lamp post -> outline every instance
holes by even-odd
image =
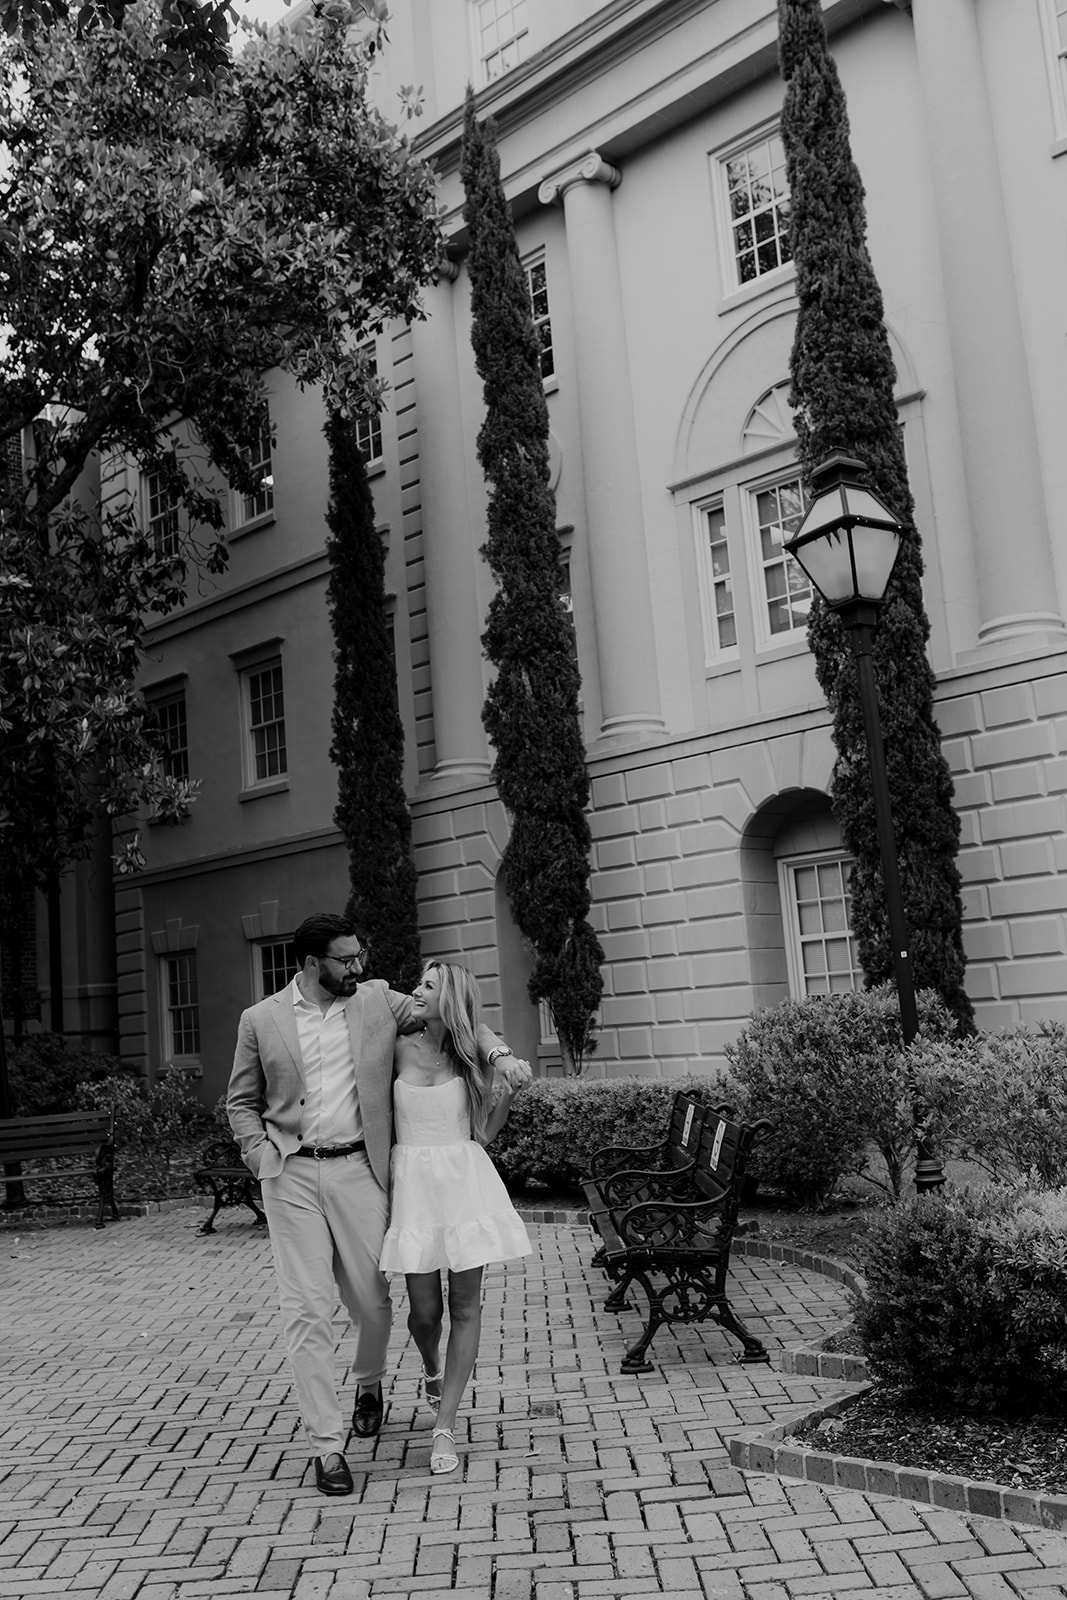
[[[814,496],[797,531],[784,546],[828,606],[837,613],[848,631],[856,666],[868,754],[893,963],[904,1046],[910,1045],[919,1028],[885,761],[872,652],[873,632],[900,546],[902,526],[863,480],[863,463],[836,451],[811,472]],[[924,1138],[917,1141],[915,1184],[918,1193],[939,1189],[945,1180],[940,1160]]]

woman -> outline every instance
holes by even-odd
[[[464,967],[447,963],[430,963],[414,992],[415,1010],[424,1020],[424,1032],[397,1038],[394,1059],[394,1103],[396,1142],[393,1150],[391,1218],[380,1260],[382,1271],[405,1274],[410,1308],[408,1326],[422,1357],[424,1398],[436,1415],[430,1462],[431,1473],[448,1473],[458,1466],[454,1433],[457,1410],[472,1371],[480,1340],[482,1271],[487,1264],[530,1254],[529,1237],[483,1147],[505,1123],[516,1089],[502,1084],[494,1089],[492,1066],[480,1067],[475,1043],[480,1004],[476,980]],[[440,1271],[448,1269],[449,1336],[443,1369],[439,1358],[444,1306]]]

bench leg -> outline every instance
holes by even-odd
[[[664,1310],[661,1296],[654,1291],[647,1277],[641,1271],[634,1271],[624,1282],[637,1281],[645,1292],[648,1302],[648,1315],[645,1327],[640,1337],[626,1352],[622,1360],[620,1370],[627,1374],[643,1373],[655,1370],[654,1365],[647,1357],[647,1352],[660,1326],[671,1320]]]
[[[115,1200],[113,1184],[113,1175],[110,1171],[95,1175],[99,1198],[98,1209],[94,1229],[103,1229],[105,1225],[105,1206],[109,1206],[112,1219],[119,1219],[120,1214]]]
[[[633,1273],[624,1270],[623,1274],[604,1302],[604,1309],[609,1311],[616,1312],[628,1309],[626,1297],[633,1278]]]
[[[728,1299],[723,1295],[713,1313],[714,1319],[741,1342],[744,1348],[744,1352],[740,1359],[743,1364],[770,1363],[770,1357],[765,1347],[759,1339],[750,1333],[733,1310]]]
[[[198,1231],[201,1235],[214,1234],[216,1231],[214,1225],[215,1219],[222,1208],[223,1202],[218,1192],[215,1190],[213,1209],[209,1217],[201,1226]]]

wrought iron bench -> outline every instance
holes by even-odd
[[[203,1152],[201,1165],[192,1175],[201,1191],[212,1195],[214,1202],[212,1212],[198,1231],[203,1234],[215,1233],[215,1220],[221,1210],[233,1206],[246,1205],[253,1212],[256,1225],[266,1224],[266,1218],[257,1202],[259,1183],[242,1161],[237,1143],[223,1138],[208,1145]]]
[[[683,1175],[689,1195],[680,1199],[678,1171],[643,1172],[640,1193],[621,1196],[617,1202],[591,1211],[590,1220],[602,1243],[596,1257],[616,1286],[605,1303],[605,1310],[626,1310],[625,1295],[635,1281],[647,1296],[648,1314],[643,1333],[625,1353],[621,1370],[632,1373],[654,1370],[646,1354],[660,1326],[715,1321],[742,1343],[744,1363],[770,1360],[764,1346],[736,1316],[726,1292],[731,1244],[736,1227],[750,1150],[771,1131],[769,1121],[745,1125],[712,1111],[703,1121],[692,1168]]]

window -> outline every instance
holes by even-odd
[[[1054,124],[1057,136],[1061,139],[1067,137],[1067,0],[1041,0],[1042,19],[1050,76],[1054,113]]]
[[[250,785],[262,784],[286,774],[287,766],[282,665],[279,659],[248,669],[244,675],[244,682],[248,761],[247,777]]]
[[[179,552],[179,507],[172,490],[167,487],[163,475],[159,472],[149,473],[145,483],[145,518],[147,531],[160,555],[167,556],[177,556]]]
[[[356,421],[356,440],[358,448],[362,451],[367,465],[379,463],[383,456],[383,445],[380,412],[376,409],[358,417]],[[372,345],[367,347],[368,363],[375,377],[377,377],[377,364]]]
[[[196,962],[195,951],[186,951],[164,958],[164,971],[165,1054],[168,1061],[200,1057],[200,1030]]]
[[[865,986],[855,940],[851,931],[850,858],[839,854],[792,858],[779,863],[781,897],[786,935],[786,950],[791,992],[795,998],[855,991]]]
[[[725,215],[727,284],[732,288],[742,287],[779,269],[792,259],[789,235],[790,202],[786,174],[784,148],[779,134],[770,132],[718,158],[718,172]]]
[[[148,710],[154,728],[159,756],[159,765],[164,776],[178,780],[189,778],[188,739],[185,691],[179,690],[148,701]]]
[[[483,83],[489,83],[510,71],[526,57],[528,45],[527,0],[474,0],[474,22],[477,54],[481,64]]]
[[[700,566],[704,581],[705,633],[711,641],[713,656],[735,653],[738,644],[733,583],[724,506],[720,503],[702,510],[703,535],[705,540],[705,559]]]
[[[256,969],[255,974],[256,997],[260,999],[276,994],[291,981],[296,970],[295,950],[291,940],[283,939],[258,944],[255,948]]]
[[[525,268],[535,331],[540,345],[540,369],[543,380],[553,377],[555,372],[551,322],[548,297],[546,265],[542,257],[527,263]]]
[[[771,642],[805,626],[812,599],[812,590],[802,569],[784,551],[783,544],[798,528],[805,509],[805,498],[800,479],[793,477],[781,482],[750,491],[749,502],[756,533],[760,596],[757,602],[760,616],[760,631],[764,642]]]
[[[264,406],[262,414],[259,438],[255,446],[245,453],[245,459],[257,484],[256,490],[250,494],[238,493],[235,502],[235,524],[239,526],[270,513],[274,506],[271,426],[268,408]]]

